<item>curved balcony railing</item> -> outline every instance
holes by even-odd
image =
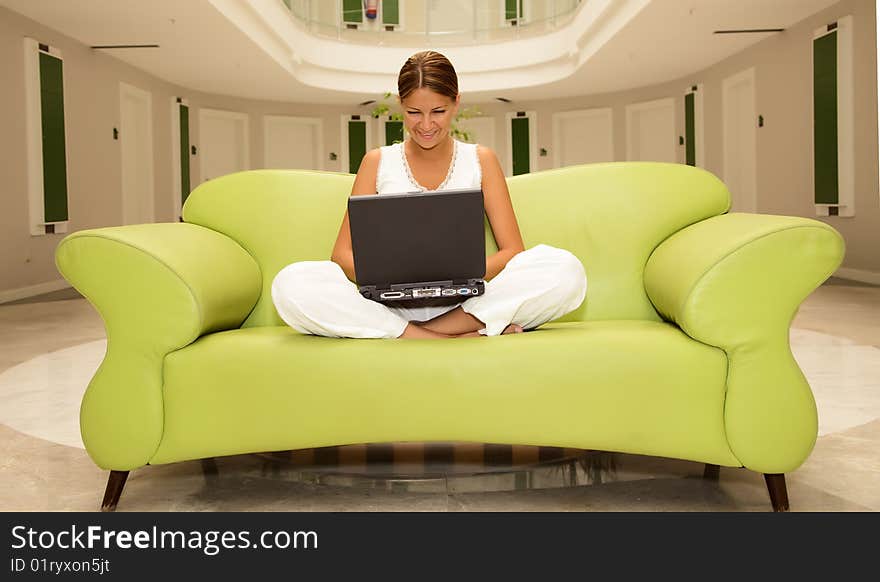
[[[548,33],[566,25],[587,0],[279,0],[289,9],[292,16],[310,33],[343,41],[391,46],[460,46],[491,42],[501,42]]]

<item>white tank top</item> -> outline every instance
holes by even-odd
[[[376,182],[377,194],[397,194],[407,192],[426,191],[427,189],[416,181],[406,160],[402,142],[380,148],[381,153]],[[453,153],[452,162],[445,179],[437,190],[468,188],[479,188],[482,184],[482,173],[477,151],[477,145],[457,141],[453,139]],[[398,308],[390,308],[408,321],[426,321],[453,309],[457,306]]]
[[[388,146],[380,147],[381,156],[376,181],[377,194],[395,194],[407,192],[422,191],[428,190],[416,181],[406,160],[402,142]],[[445,179],[437,189],[439,190],[469,188],[481,188],[482,176],[481,168],[477,152],[477,145],[457,141],[453,139],[454,150],[451,165]]]

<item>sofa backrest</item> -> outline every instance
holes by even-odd
[[[580,308],[564,317],[562,321],[622,319],[660,320],[644,290],[643,273],[647,258],[666,237],[691,224],[728,211],[730,203],[729,191],[717,177],[703,170],[684,165],[643,162],[622,162],[574,166],[508,178],[509,189],[526,248],[542,243],[569,250],[583,262],[588,280],[587,298]],[[346,207],[354,176],[349,174],[296,170],[256,170],[227,175],[202,184],[189,195],[183,211],[184,220],[227,234],[255,257],[262,271],[263,285],[260,299],[242,327],[284,325],[275,310],[270,293],[272,280],[281,268],[295,261],[329,259]],[[487,254],[497,250],[487,221]]]

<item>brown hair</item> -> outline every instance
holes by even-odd
[[[437,52],[428,50],[417,53],[408,58],[400,70],[398,78],[398,94],[400,99],[404,99],[417,89],[424,87],[455,100],[458,94],[458,81],[456,72],[450,61],[443,55]]]

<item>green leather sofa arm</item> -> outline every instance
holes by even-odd
[[[238,327],[254,306],[261,290],[261,273],[255,260],[233,240],[210,229],[185,223],[159,223],[85,230],[66,236],[56,250],[56,265],[63,276],[96,307],[104,321],[108,340],[107,352],[83,399],[80,416],[83,440],[89,454],[100,468],[115,470],[127,470],[147,464],[160,443],[163,429],[162,369],[164,357],[170,352],[186,346],[205,333]]]
[[[817,437],[817,414],[812,392],[791,352],[789,342],[790,324],[801,302],[836,270],[844,255],[844,240],[835,229],[817,220],[785,216],[731,213],[703,220],[672,235],[655,249],[645,267],[646,292],[659,313],[694,339],[724,349],[729,359],[727,394],[723,413],[729,446],[745,467],[765,474],[785,473],[796,468],[808,457]]]

